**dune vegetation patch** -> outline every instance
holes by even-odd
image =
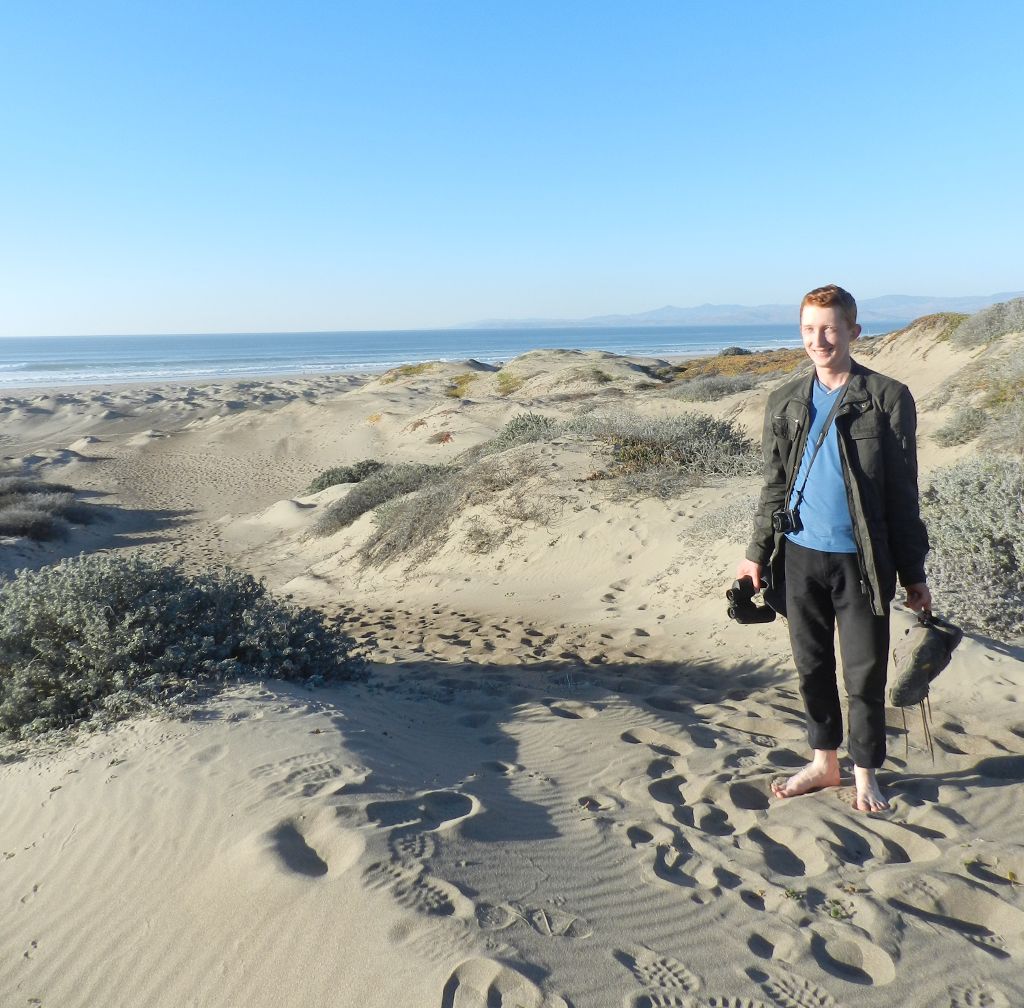
[[[665,499],[677,496],[688,489],[728,477],[755,474],[760,467],[760,452],[737,423],[700,413],[689,413],[674,417],[653,418],[627,413],[591,413],[570,422],[570,430],[576,435],[604,443],[610,451],[611,461],[603,476],[619,480],[619,496],[652,496]]]
[[[563,501],[559,495],[546,490],[537,463],[522,454],[514,457],[486,458],[464,467],[451,467],[415,492],[391,500],[374,511],[375,528],[356,556],[364,566],[380,566],[406,557],[416,564],[435,554],[449,539],[450,531],[456,519],[468,509],[477,505],[489,505],[491,518],[485,520],[478,515],[471,524],[462,544],[470,553],[490,552],[525,525],[550,525],[560,513]]]
[[[0,476],[0,536],[25,537],[40,541],[52,540],[65,536],[73,525],[89,524],[97,518],[96,508],[79,500],[73,487],[65,484],[49,482],[30,477],[5,473]]]
[[[502,369],[496,375],[497,389],[500,396],[508,396],[521,388],[525,381],[524,377],[508,370]]]
[[[1006,302],[1000,302],[965,318],[950,336],[951,341],[958,346],[968,348],[990,344],[1011,333],[1024,333],[1024,298],[1017,298]]]
[[[677,382],[683,382],[709,376],[728,376],[747,375],[763,380],[783,376],[810,363],[803,348],[787,348],[777,350],[742,353],[731,353],[695,359],[678,365]]]
[[[431,370],[436,367],[436,362],[423,362],[421,363],[404,364],[386,371],[379,379],[381,383],[386,384],[393,383],[401,378],[408,378],[417,376]]]
[[[988,423],[989,417],[987,412],[981,409],[965,406],[957,409],[942,427],[935,431],[931,438],[940,446],[947,447],[964,444],[976,439],[983,431]]]
[[[889,334],[894,338],[912,334],[918,334],[925,333],[937,341],[949,341],[964,322],[972,316],[966,314],[954,312],[941,312],[922,316],[914,320],[908,325]]]
[[[922,514],[927,526],[932,549],[927,562],[930,582],[944,613],[967,626],[995,636],[1019,637],[1024,634],[1024,459],[990,457],[969,459],[935,472],[922,497]]]
[[[467,372],[455,376],[445,390],[445,396],[452,398],[465,398],[472,383],[478,379],[479,374],[474,372]]]
[[[275,678],[313,685],[363,675],[365,663],[354,654],[352,638],[328,626],[319,610],[292,607],[272,597],[253,576],[228,569],[198,575],[136,556],[82,555],[36,571],[22,570],[0,585],[0,736],[22,739],[94,718],[103,723],[156,708],[241,677]]]
[[[333,467],[322,472],[307,487],[305,493],[312,494],[337,485],[360,482],[366,478],[384,467],[384,463],[371,459],[364,459],[350,466]]]
[[[332,535],[351,524],[364,514],[394,498],[417,490],[430,481],[441,477],[445,470],[444,466],[414,463],[399,463],[385,465],[366,476],[344,497],[330,504],[313,527],[312,533],[317,536]]]

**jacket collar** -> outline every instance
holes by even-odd
[[[871,397],[866,385],[866,377],[873,373],[854,359],[851,359],[851,370],[847,390],[844,396],[842,413],[847,404],[868,401]],[[811,402],[815,377],[815,371],[812,366],[808,374],[799,379],[792,398],[808,406]]]

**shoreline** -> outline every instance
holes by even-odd
[[[386,366],[369,366],[353,369],[270,372],[203,376],[192,380],[172,378],[139,379],[116,381],[6,386],[0,383],[0,401],[7,397],[48,396],[64,394],[154,391],[172,393],[215,386],[236,387],[241,384],[322,381],[333,379],[369,380],[401,367],[426,363],[457,364],[472,360],[501,368],[516,357],[488,360],[475,357],[455,358],[426,358],[410,360]],[[676,353],[656,355],[622,354],[595,348],[584,352],[604,352],[631,363],[654,364],[675,364],[686,361],[712,359],[721,355],[721,351],[714,353]],[[798,348],[794,346],[754,349],[743,348],[748,356]],[[578,348],[551,347],[524,351],[523,354],[541,352],[562,352]]]

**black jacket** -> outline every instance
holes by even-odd
[[[926,529],[920,518],[916,446],[916,406],[907,386],[853,362],[847,392],[834,420],[864,589],[869,594],[873,612],[883,616],[895,593],[896,577],[905,586],[925,581],[924,560],[929,548]],[[777,592],[781,582],[784,535],[772,530],[772,514],[788,503],[807,439],[814,374],[812,369],[788,381],[771,393],[766,407],[762,441],[764,481],[754,519],[754,534],[746,553],[746,558],[769,568],[771,581]]]

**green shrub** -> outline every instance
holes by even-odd
[[[755,378],[750,374],[736,374],[734,375],[707,375],[679,381],[676,386],[678,396],[684,400],[695,401],[715,401],[738,392],[746,391],[756,386]]]
[[[492,439],[475,446],[464,453],[461,460],[465,463],[475,462],[488,455],[504,451],[510,448],[533,442],[550,440],[564,433],[565,425],[562,421],[533,412],[516,414]]]
[[[357,483],[383,468],[384,463],[371,459],[364,459],[351,466],[344,466],[332,468],[323,472],[311,482],[305,493],[310,494],[318,492],[333,486],[349,483]]]
[[[730,356],[743,356],[750,355],[752,351],[743,347],[735,346],[731,346],[723,349],[719,352],[719,356],[725,357]]]
[[[933,549],[928,559],[929,578],[937,608],[963,624],[994,635],[1018,636],[1024,633],[1024,460],[993,457],[968,460],[935,472],[931,485],[922,496],[922,510]]]
[[[1012,300],[995,304],[972,315],[959,325],[952,335],[951,339],[953,343],[963,347],[971,347],[987,344],[1011,332],[1024,332],[1024,298],[1017,298]]]
[[[985,427],[988,421],[988,415],[982,410],[971,407],[963,407],[956,410],[943,427],[935,431],[933,438],[940,446],[947,447],[964,444],[976,439]]]
[[[313,527],[313,534],[320,536],[330,535],[351,524],[365,513],[394,498],[418,489],[431,480],[438,478],[446,467],[425,464],[402,463],[393,465],[386,465],[372,473],[360,482],[344,497],[332,503]]]
[[[717,419],[707,414],[685,414],[681,416],[657,419],[626,413],[620,414],[591,414],[576,418],[570,428],[581,436],[606,442],[611,446],[613,458],[610,475],[623,477],[631,489],[664,498],[672,496],[689,487],[700,485],[722,477],[752,474],[758,471],[760,454],[751,441],[733,421]]]
[[[353,639],[326,627],[323,615],[314,609],[289,607],[269,596],[264,586],[249,575],[232,570],[189,576],[178,565],[164,566],[139,557],[82,556],[34,571],[20,570],[13,580],[0,584],[0,734],[23,738],[99,715],[114,719],[193,691],[202,683],[218,684],[242,675],[278,678],[314,685],[324,681],[351,678],[363,672],[364,662],[352,654]]]
[[[0,495],[36,493],[63,493],[74,492],[74,488],[65,484],[47,482],[30,477],[11,475],[0,475]]]

